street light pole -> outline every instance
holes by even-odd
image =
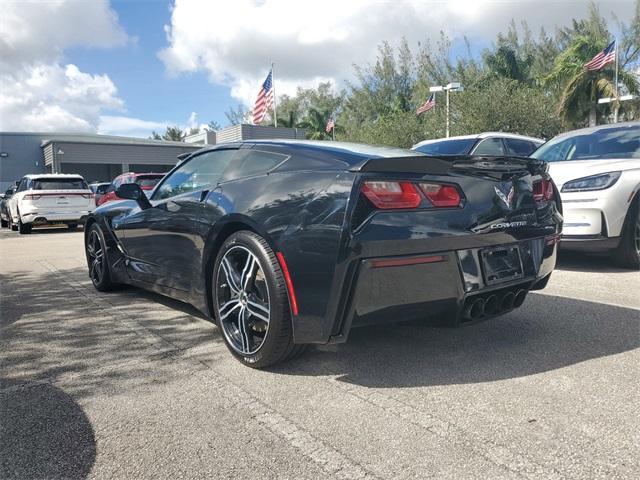
[[[445,133],[446,138],[450,138],[450,89],[446,87],[446,135]]]

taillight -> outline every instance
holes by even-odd
[[[457,188],[452,185],[445,185],[430,183],[420,183],[419,186],[427,198],[432,204],[435,207],[458,207],[461,203],[461,197]]]
[[[396,209],[415,208],[419,206],[421,202],[421,197],[415,186],[411,182],[403,181],[365,181],[362,186],[362,192],[378,209]]]
[[[41,198],[41,195],[31,194],[25,194],[23,198],[25,199],[23,200],[37,200]]]
[[[549,180],[541,180],[533,184],[533,197],[536,202],[540,202],[544,200],[549,201],[554,198],[554,191],[552,182]]]

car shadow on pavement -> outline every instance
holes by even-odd
[[[45,479],[58,478],[79,479],[86,478],[94,463],[96,455],[96,443],[92,426],[82,408],[67,393],[46,382],[27,384],[0,378],[0,417],[2,425],[0,429],[0,479],[25,479],[32,478]]]
[[[486,322],[455,329],[427,327],[414,323],[384,325],[352,330],[347,343],[330,347],[317,347],[296,361],[273,369],[280,374],[337,376],[339,380],[367,387],[394,388],[490,382],[532,375],[635,349],[640,346],[640,314],[638,310],[547,295],[531,294],[520,309],[509,314]]]
[[[182,356],[196,350],[208,365],[230,360],[218,330],[188,305],[133,288],[105,294],[95,292],[88,281],[85,268],[77,268],[55,273],[14,272],[0,277],[2,299],[0,311],[0,375],[14,379],[67,381],[77,398],[96,396],[105,391],[112,393],[132,386],[143,387],[146,382],[170,382],[180,377],[179,369],[155,376],[150,361],[159,356]],[[312,348],[299,359],[270,369],[275,373],[286,375],[313,375],[336,376],[342,381],[373,387],[412,387],[489,382],[532,375],[631,350],[640,347],[640,314],[638,310],[542,294],[531,294],[520,309],[502,317],[458,329],[435,328],[413,322],[353,329],[346,344]],[[140,334],[137,325],[154,333]],[[69,285],[61,280],[67,277],[73,280]]]
[[[164,357],[179,356],[186,350],[199,348],[221,340],[216,329],[211,323],[196,316],[197,311],[189,305],[133,288],[128,288],[108,293],[95,292],[89,280],[85,268],[75,268],[57,272],[39,273],[21,271],[0,275],[0,378],[13,381],[34,382],[43,381],[65,385],[65,391],[73,394],[75,399],[95,398],[105,394],[112,395],[153,384],[171,382],[183,376],[179,369],[163,371],[157,365],[157,360]],[[144,330],[153,331],[153,335]]]

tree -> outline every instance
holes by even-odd
[[[308,111],[303,122],[300,123],[300,127],[307,129],[307,138],[314,140],[322,140],[331,138],[331,135],[326,132],[326,125],[333,112],[322,111],[318,109],[311,107]]]
[[[239,104],[235,108],[231,107],[225,112],[225,116],[227,119],[230,125],[236,125],[246,123],[252,111],[246,109],[243,105]]]
[[[217,131],[221,129],[222,128],[220,124],[216,121],[215,120],[211,120],[207,125],[205,128],[206,130],[211,131]]]
[[[598,112],[597,105],[598,98],[615,96],[613,64],[596,71],[589,71],[583,66],[607,45],[609,39],[603,38],[596,40],[587,36],[581,35],[576,37],[566,50],[559,55],[555,63],[553,70],[546,79],[546,85],[555,83],[561,86],[561,95],[557,113],[571,126],[583,126],[586,117],[590,126],[596,125]],[[638,81],[635,76],[625,70],[620,69],[618,73],[620,82],[632,93],[638,93]],[[601,112],[607,112],[610,107],[606,106],[601,108]]]
[[[162,139],[161,135],[156,132],[157,131],[152,131],[152,133],[150,137],[149,135],[149,139],[156,140],[162,140]]]
[[[178,126],[168,126],[165,131],[166,132],[162,135],[162,139],[166,141],[176,141],[183,142],[186,135]]]

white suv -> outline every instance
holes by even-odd
[[[559,135],[538,149],[532,156],[549,162],[549,172],[560,191],[564,218],[562,246],[567,249],[587,251],[610,251],[616,263],[627,268],[640,269],[640,122],[629,122],[582,129]]]
[[[12,229],[24,234],[30,233],[33,226],[62,223],[67,224],[70,229],[76,228],[79,223],[83,222],[89,213],[95,209],[95,203],[93,193],[82,176],[73,174],[33,174],[24,176],[19,183],[15,193],[9,201],[9,219]]]

